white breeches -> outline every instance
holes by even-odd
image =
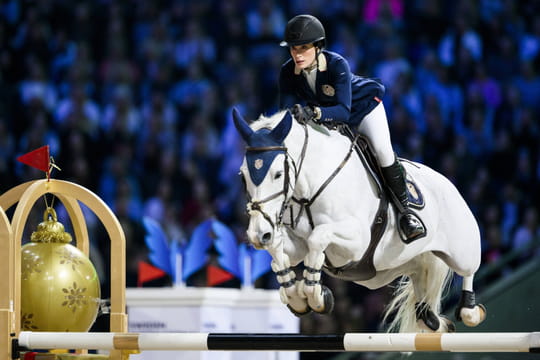
[[[371,112],[364,117],[358,128],[359,133],[366,136],[370,140],[378,159],[381,167],[388,167],[395,161],[395,157],[391,141],[388,122],[383,104],[382,102],[374,108]]]

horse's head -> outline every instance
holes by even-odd
[[[281,226],[283,213],[287,206],[288,201],[291,195],[289,189],[291,177],[287,151],[284,141],[291,129],[292,123],[292,118],[289,112],[279,113],[279,119],[271,118],[260,119],[254,126],[250,127],[239,112],[234,108],[233,113],[234,123],[239,133],[247,144],[245,158],[240,170],[245,183],[248,200],[247,209],[250,219],[247,231],[248,240],[257,248],[267,248],[271,246],[274,240],[275,230]]]

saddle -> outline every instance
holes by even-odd
[[[377,188],[377,193],[380,200],[378,209],[375,217],[371,225],[371,236],[369,246],[361,259],[357,261],[352,262],[340,267],[334,267],[327,262],[323,267],[324,271],[329,275],[347,281],[365,281],[371,279],[376,275],[376,271],[373,260],[374,253],[386,229],[388,218],[389,195],[384,185],[383,175],[372,146],[367,138],[359,134],[353,134],[349,127],[345,126],[339,126],[339,131],[355,143],[355,149],[366,170],[371,176]],[[417,209],[422,209],[425,205],[423,196],[419,188],[412,178],[407,174],[406,182],[409,201],[409,205]],[[399,161],[409,161],[404,158]]]
[[[354,135],[349,127],[341,127],[340,132],[351,139],[350,140],[356,143],[355,150],[362,161],[368,173],[370,173],[378,188],[379,198],[381,193],[385,193],[384,180],[381,169],[370,141],[364,136],[360,134]],[[418,209],[422,209],[425,205],[423,196],[418,186],[410,174],[406,173],[406,181],[409,206]],[[408,160],[403,158],[399,158],[400,162],[406,162],[414,164]]]

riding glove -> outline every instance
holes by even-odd
[[[297,121],[302,124],[306,124],[309,120],[313,120],[315,116],[315,112],[313,108],[310,106],[303,106],[303,107],[299,104],[295,104],[290,110],[292,114]]]

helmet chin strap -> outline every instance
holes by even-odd
[[[318,69],[319,67],[319,63],[318,58],[321,50],[319,47],[315,47],[316,49],[315,58],[313,62],[307,67],[306,66],[305,71],[309,73],[315,69]]]

